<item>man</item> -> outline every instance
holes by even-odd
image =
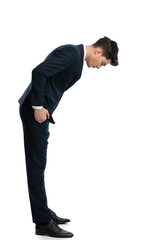
[[[21,97],[18,101],[20,104],[19,111],[22,122],[24,137],[24,143],[26,166],[28,186],[32,216],[33,221],[36,225],[36,234],[41,235],[48,235],[54,237],[72,237],[73,234],[61,228],[57,225],[68,222],[71,220],[58,217],[49,207],[48,208],[44,180],[44,173],[46,165],[46,161],[49,132],[49,123],[55,123],[51,115],[56,108],[64,92],[70,88],[74,83],[80,79],[84,61],[86,61],[88,67],[100,69],[103,66],[110,64],[114,66],[118,66],[118,48],[117,43],[106,37],[103,37],[95,43],[91,45],[85,46],[83,44],[75,45],[68,44],[58,47],[49,54],[45,60],[32,70],[32,78],[31,82]]]

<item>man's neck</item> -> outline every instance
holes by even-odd
[[[85,46],[86,52],[86,54],[84,60],[86,61],[88,58],[91,52],[92,46],[88,45],[89,46]]]

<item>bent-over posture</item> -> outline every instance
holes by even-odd
[[[55,124],[52,114],[56,108],[63,94],[67,90],[80,79],[84,62],[84,60],[89,68],[95,68],[99,69],[103,66],[110,64],[114,66],[118,66],[118,47],[116,42],[106,37],[103,37],[93,44],[88,46],[83,44],[75,45],[68,44],[55,48],[46,58],[46,59],[32,70],[32,78],[29,85],[21,97],[18,101],[20,104],[19,111],[22,122],[24,138],[24,145],[27,175],[28,187],[31,209],[32,217],[33,221],[36,225],[36,234],[41,235],[47,235],[53,237],[73,237],[72,233],[64,230],[57,225],[59,224],[63,224],[70,221],[69,219],[60,218],[48,207],[44,179],[44,173],[46,165],[46,161],[49,132],[49,123]]]

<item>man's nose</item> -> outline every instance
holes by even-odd
[[[100,69],[101,67],[102,66],[97,66],[97,69]]]

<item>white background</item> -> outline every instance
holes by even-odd
[[[31,80],[31,71],[36,66],[55,48],[64,44],[80,44],[91,45],[100,38],[106,36],[117,42],[119,47],[119,67],[108,66],[97,69],[89,69],[85,62],[81,79],[63,95],[60,103],[53,115],[56,125],[49,124],[50,135],[48,149],[48,161],[46,171],[46,187],[49,207],[62,217],[67,217],[71,219],[70,223],[61,227],[73,233],[76,240],[84,239],[131,240],[160,240],[160,103],[160,67],[159,62],[160,56],[159,15],[158,0],[147,1],[142,0],[82,1],[69,0],[65,1],[42,0],[12,1],[2,1],[0,6],[1,42],[0,46],[1,90],[0,98],[1,108],[0,130],[1,136],[0,214],[1,238],[6,239],[29,240],[49,238],[36,236],[31,216],[26,177],[25,166],[22,125],[19,115],[19,107],[18,100]]]

